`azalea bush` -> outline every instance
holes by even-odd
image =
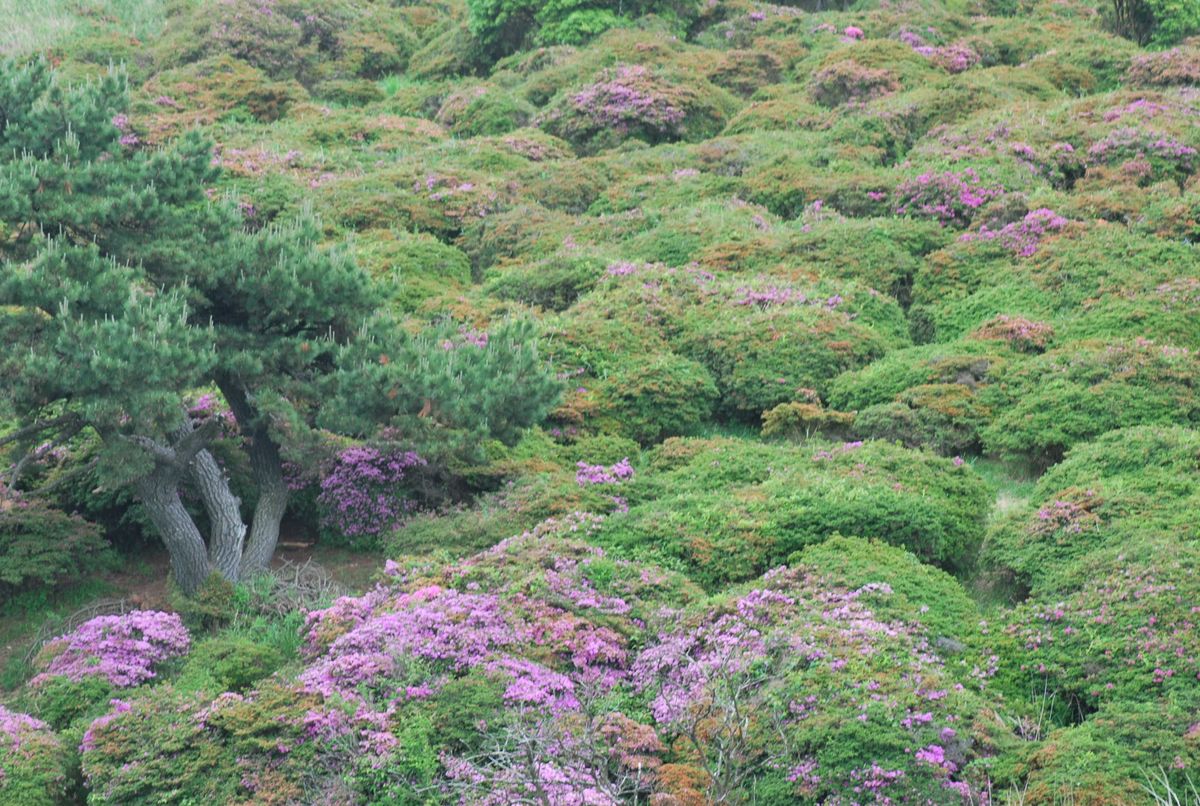
[[[1071,448],[1065,459],[1041,476],[1029,504],[1000,519],[988,533],[987,564],[1013,573],[1044,597],[1074,588],[1081,580],[1082,563],[1099,551],[1139,545],[1146,535],[1189,540],[1188,514],[1200,496],[1200,467],[1197,463],[1198,433],[1181,427],[1140,426],[1116,430]]]
[[[425,460],[413,451],[382,450],[369,446],[346,448],[339,454],[331,469],[320,481],[320,493],[316,499],[321,519],[322,535],[327,540],[355,545],[369,545],[381,535],[392,530],[416,508],[417,503],[410,494],[412,480],[405,484],[415,469],[426,465]]]
[[[70,789],[68,767],[68,751],[46,723],[23,713],[17,713],[0,705],[0,769],[4,773],[0,778],[0,794],[7,802],[43,806],[65,803]]]
[[[158,665],[188,652],[191,639],[178,614],[158,611],[135,610],[122,615],[101,616],[88,620],[72,631],[47,642],[34,661],[40,673],[30,682],[35,687],[60,675],[77,682],[84,678],[94,676],[101,677],[117,688],[136,686],[155,677]]]

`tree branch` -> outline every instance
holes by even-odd
[[[0,437],[0,447],[44,431],[74,423],[78,421],[82,429],[82,422],[78,415],[72,412],[48,420],[36,421],[15,431]]]

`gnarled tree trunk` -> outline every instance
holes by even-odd
[[[242,577],[250,576],[267,569],[277,546],[281,523],[286,510],[290,492],[283,473],[281,451],[261,417],[257,417],[250,401],[250,396],[242,384],[231,378],[221,378],[218,385],[246,439],[252,474],[259,493],[239,571]]]
[[[166,445],[146,437],[125,437],[147,451],[156,461],[153,471],[136,482],[136,492],[168,550],[176,582],[186,595],[193,595],[213,571],[233,583],[266,570],[275,551],[290,492],[283,473],[280,448],[261,421],[256,420],[247,395],[239,385],[228,383],[220,385],[246,439],[252,474],[258,488],[258,499],[249,529],[243,518],[240,499],[232,492],[228,478],[208,448],[219,426],[213,419],[196,428],[187,420],[174,435],[174,444]],[[179,487],[186,479],[192,482],[202,501],[211,526],[207,542],[181,500]]]
[[[212,570],[204,539],[180,497],[179,488],[184,476],[189,473],[198,454],[206,453],[205,448],[216,432],[217,425],[213,420],[194,430],[190,421],[186,421],[176,433],[174,445],[164,445],[147,437],[125,437],[149,453],[154,462],[153,471],[135,481],[136,494],[159,533],[170,556],[171,568],[177,583],[187,595],[194,594],[208,577]]]

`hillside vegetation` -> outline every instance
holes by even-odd
[[[202,804],[661,806],[824,804],[1200,804],[1200,5],[1191,0],[547,0],[67,0],[0,3],[0,471],[0,634],[8,644],[0,684],[0,803],[16,806]],[[121,570],[170,568],[169,594],[125,589]],[[309,556],[371,565],[371,585],[348,585]]]

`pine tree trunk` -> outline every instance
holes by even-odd
[[[158,465],[152,473],[138,480],[135,485],[138,497],[159,533],[170,556],[171,569],[177,584],[186,595],[193,595],[209,576],[211,569],[202,536],[180,498],[178,488],[179,476],[175,469],[164,465]]]
[[[253,408],[250,397],[242,384],[231,377],[218,378],[218,385],[247,441],[252,474],[258,490],[258,499],[240,565],[239,578],[248,578],[267,569],[274,554],[278,542],[280,527],[289,500],[289,491],[283,472],[280,448],[268,431],[267,424]]]
[[[200,494],[210,521],[210,532],[208,544],[208,558],[213,569],[231,582],[238,582],[247,526],[242,520],[240,499],[231,492],[228,479],[211,453],[207,450],[198,452],[189,469],[191,476]]]
[[[251,467],[258,489],[259,495],[252,522],[246,548],[241,561],[240,574],[243,578],[252,576],[267,569],[276,549],[282,520],[285,513],[289,497],[289,489],[283,474],[281,458],[279,448],[264,429],[259,429],[254,435],[250,448]]]

